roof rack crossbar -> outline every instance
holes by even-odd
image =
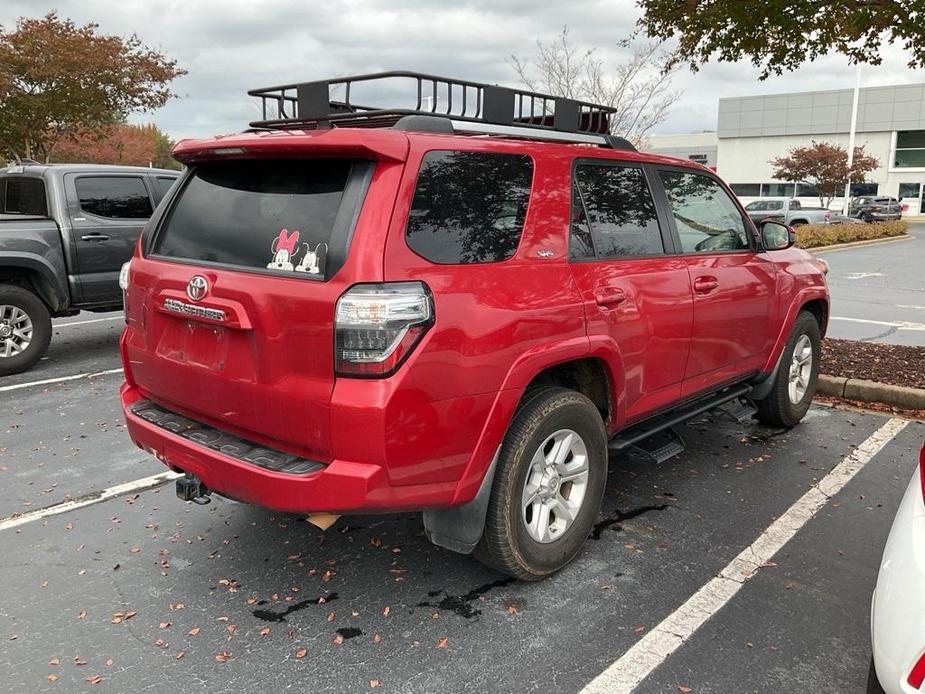
[[[499,125],[514,125],[537,130],[605,135],[609,130],[609,116],[617,110],[612,107],[530,91],[406,71],[390,71],[326,80],[290,84],[251,90],[247,94],[261,99],[261,120],[250,123],[253,128],[333,127],[339,125],[372,125],[358,121],[381,119],[385,116],[424,115],[442,115],[457,120]],[[414,107],[382,108],[361,105],[353,101],[359,83],[375,83],[373,89],[386,90],[386,80],[412,80],[416,89],[409,105]],[[343,88],[343,97],[338,93]]]

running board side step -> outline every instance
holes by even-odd
[[[745,396],[751,391],[751,385],[740,384],[696,400],[676,409],[655,416],[632,425],[621,431],[608,442],[608,450],[613,453],[636,453],[656,462],[662,462],[684,451],[684,441],[674,427],[698,415]],[[646,442],[646,440],[661,432],[663,441]]]

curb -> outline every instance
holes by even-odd
[[[803,249],[810,253],[814,253],[831,251],[859,247],[883,244],[911,239],[913,237],[909,234],[858,241]]]
[[[872,381],[820,374],[818,382],[818,389],[820,393],[847,399],[866,402],[875,402],[908,409],[925,409],[925,389],[921,389],[890,385]]]

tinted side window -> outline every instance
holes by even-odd
[[[0,212],[7,214],[15,214],[41,216],[47,216],[47,203],[44,183],[41,179],[22,176],[0,179]]]
[[[661,171],[660,173],[672,212],[677,225],[683,251],[695,253],[749,249],[749,244],[745,225],[739,210],[725,191],[716,180],[702,174]]]
[[[151,216],[152,208],[147,189],[141,177],[81,176],[74,181],[81,209],[87,213],[106,218],[119,218],[144,219]]]
[[[154,178],[156,191],[155,198],[156,203],[159,203],[167,194],[177,179],[176,177],[159,176]]]
[[[574,196],[573,204],[581,208],[573,211],[572,238],[581,237],[582,227],[589,230],[595,258],[613,258],[656,255],[665,251],[657,220],[655,206],[642,169],[637,167],[589,164],[578,166],[575,173],[578,194]],[[577,251],[573,243],[570,252]]]
[[[496,262],[512,258],[520,241],[529,201],[533,174],[533,163],[529,156],[493,153],[450,151],[427,152],[422,162],[406,230],[406,239],[410,248],[431,262],[444,264]]]

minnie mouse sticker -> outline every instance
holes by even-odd
[[[266,265],[267,269],[289,271],[293,271],[294,267],[291,258],[294,254],[296,250],[299,238],[299,231],[295,230],[290,234],[286,229],[282,229],[278,237],[274,239],[271,245],[271,252],[275,254],[273,260]]]
[[[274,255],[272,261],[266,265],[267,269],[318,275],[323,275],[327,251],[327,244],[322,242],[312,250],[310,244],[305,243],[300,244],[306,248],[304,254],[297,266],[293,264],[294,257],[298,254],[300,232],[294,229],[291,233],[286,229],[282,229],[278,235],[271,244],[271,251]]]

